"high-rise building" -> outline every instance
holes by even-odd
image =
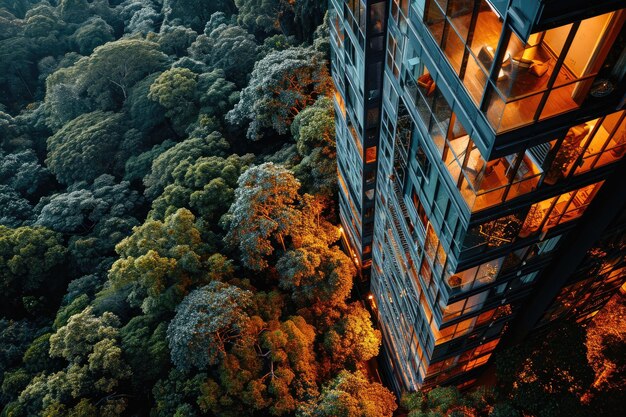
[[[622,1],[553,0],[330,0],[332,74],[335,84],[340,215],[347,247],[370,284],[373,308],[384,337],[384,361],[394,388],[398,391],[439,384],[471,385],[497,349],[506,343],[517,343],[559,319],[586,320],[593,316],[626,280],[626,215],[626,121],[624,107],[626,87],[625,12]]]

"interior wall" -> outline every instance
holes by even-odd
[[[587,19],[582,21],[564,62],[568,69],[574,73],[577,77],[581,77],[586,74],[587,68],[592,65],[596,50],[603,42],[604,35],[613,12]]]
[[[584,76],[588,68],[592,63],[596,50],[603,40],[603,36],[613,13],[609,13],[602,15],[587,19],[581,22],[567,55],[564,61],[564,65],[578,78]],[[562,48],[566,40],[572,25],[566,25],[546,31],[543,41],[554,53],[558,55]]]

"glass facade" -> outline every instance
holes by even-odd
[[[612,42],[621,29],[619,12],[611,12],[531,34],[526,40],[522,40],[514,30],[503,24],[502,14],[486,0],[470,1],[423,1],[423,13],[417,15],[444,54],[447,60],[473,100],[485,113],[489,122],[496,132],[514,129],[580,107],[587,97],[595,76],[603,66]]]
[[[372,306],[383,335],[386,369],[397,392],[446,383],[466,387],[474,381],[510,329],[523,317],[536,293],[547,286],[551,266],[579,240],[576,229],[596,220],[603,229],[611,218],[594,220],[594,211],[610,193],[626,152],[626,118],[620,99],[624,87],[603,90],[596,80],[614,74],[610,85],[617,86],[624,75],[617,57],[624,56],[624,40],[619,35],[626,15],[623,10],[593,12],[592,7],[570,15],[570,21],[546,24],[537,3],[520,14],[517,3],[480,0],[438,0],[330,1],[333,77],[336,85],[338,166],[340,187],[340,213],[346,240],[355,262],[369,271]],[[540,327],[562,314],[567,294],[579,294],[594,285],[607,293],[609,287],[582,280],[578,283],[553,284],[553,303],[540,308],[544,314],[536,324]],[[604,283],[623,284],[626,271],[617,260],[600,274]],[[570,260],[575,266],[589,261],[587,255]],[[603,102],[594,99],[598,94],[606,94]],[[576,117],[558,118],[566,112]],[[588,240],[589,251],[597,242]]]
[[[379,135],[381,98],[387,18],[387,1],[348,0],[350,1],[332,0],[329,4],[331,51],[331,68],[336,90],[334,97],[337,117],[336,123],[338,162],[340,217],[342,222],[344,241],[354,261],[366,275],[371,263],[371,249],[373,234],[374,194],[376,183],[376,170],[379,153],[377,145]]]

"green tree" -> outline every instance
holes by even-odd
[[[2,58],[0,61],[0,87],[3,92],[2,102],[6,104],[12,110],[16,112],[24,105],[33,101],[36,84],[36,68],[34,64],[37,61],[31,44],[28,38],[18,36],[0,40],[0,55]]]
[[[156,317],[141,315],[132,318],[125,326],[120,329],[121,345],[126,359],[132,371],[132,381],[135,392],[145,396],[149,394],[156,381],[166,374],[171,366],[170,361],[170,355],[166,338],[167,324]]]
[[[22,358],[35,336],[36,327],[30,322],[26,320],[13,321],[2,318],[0,321],[0,373],[3,374],[13,368],[21,364]]]
[[[68,247],[72,255],[72,262],[79,272],[84,273],[97,272],[97,266],[107,260],[113,260],[115,245],[131,233],[133,227],[141,224],[135,216],[142,217],[138,214],[143,210],[143,197],[137,192],[131,189],[128,182],[117,183],[114,178],[108,175],[104,175],[97,178],[91,186],[73,191],[42,198],[36,209],[38,215],[35,224],[47,226],[54,230],[72,235],[69,239]]]
[[[0,154],[0,183],[7,185],[24,196],[35,197],[39,196],[43,189],[51,186],[52,178],[49,170],[41,165],[34,151],[29,149],[23,151],[5,155]]]
[[[208,2],[189,0],[164,0],[162,12],[166,22],[178,22],[191,27],[196,30],[201,30],[214,12],[223,12],[227,14],[233,14],[236,10],[233,0],[215,0]]]
[[[359,371],[353,373],[343,370],[325,386],[320,395],[316,398],[298,409],[297,417],[391,417],[397,406],[395,402],[395,396],[381,384],[368,381],[367,377]]]
[[[186,55],[187,49],[194,41],[198,35],[196,31],[184,26],[177,25],[175,26],[162,26],[158,34],[150,33],[147,38],[149,40],[154,41],[159,44],[161,51],[170,56],[180,57]]]
[[[47,332],[35,338],[24,353],[22,358],[23,362],[23,367],[28,373],[29,377],[27,383],[30,382],[31,376],[47,371],[58,370],[63,366],[63,362],[58,358],[50,358],[49,353],[50,346],[49,339],[53,333]],[[41,332],[46,331],[50,329],[42,329]],[[26,383],[22,388],[22,389],[26,387]],[[17,398],[16,394],[13,398]]]
[[[190,122],[197,112],[195,100],[196,91],[198,83],[198,75],[185,68],[173,68],[161,73],[150,87],[150,91],[148,98],[157,102],[167,110],[165,114],[172,122],[175,130],[182,135]]]
[[[327,10],[327,5],[316,0],[296,0],[292,2],[294,10],[293,25],[292,34],[294,35],[299,39],[309,42],[313,40],[314,35],[317,35],[316,30],[319,25],[323,23],[324,17]]]
[[[67,250],[64,246],[62,236],[44,227],[21,227],[14,230],[0,225],[0,310],[5,316],[15,314],[14,308],[23,308],[22,297],[47,294],[48,302],[53,302],[55,293],[66,283],[60,277],[63,273]]]
[[[68,284],[67,291],[63,298],[63,304],[66,305],[71,303],[79,297],[85,295],[90,299],[92,299],[102,286],[104,279],[97,274],[89,274],[73,280]]]
[[[87,94],[92,97],[99,104],[107,105],[113,98],[121,93],[124,101],[127,97],[129,88],[149,74],[163,68],[166,56],[158,51],[154,43],[135,39],[122,39],[115,42],[110,42],[96,49],[92,55],[85,61],[81,60],[76,66],[79,71],[83,68],[80,62],[84,62],[85,72],[79,80],[83,85],[87,84]],[[102,93],[108,93],[108,97]]]
[[[3,111],[4,106],[0,106],[0,143],[3,149],[11,149],[10,143],[19,135],[20,128],[18,120],[9,114]]]
[[[318,96],[328,93],[331,88],[331,83],[324,57],[310,48],[295,47],[284,50],[272,52],[256,63],[249,84],[242,92],[240,101],[235,108],[228,113],[227,118],[230,123],[237,124],[247,121],[249,122],[247,137],[252,140],[257,140],[263,137],[265,129],[271,128],[279,134],[286,134],[294,118],[307,106],[314,103]]]
[[[54,194],[41,200],[37,207],[38,217],[35,223],[63,233],[75,233],[86,234],[93,230],[100,222],[105,221],[112,217],[119,217],[129,220],[131,224],[137,222],[133,215],[142,202],[142,197],[135,191],[131,189],[128,182],[116,183],[113,177],[108,175],[102,175],[96,179],[91,186],[60,194]]]
[[[217,385],[214,381],[208,379],[207,375],[203,373],[193,375],[181,370],[173,369],[153,386],[152,391],[153,396],[156,400],[150,412],[150,416],[155,417],[182,417],[202,415],[202,409],[208,410],[206,405],[207,397],[212,395]],[[226,417],[236,417],[235,413],[229,414],[222,414]],[[244,416],[248,414],[243,413],[238,416]],[[237,407],[234,404],[232,408]]]
[[[46,79],[46,91],[51,92],[60,85],[67,85],[75,91],[76,96],[88,99],[88,104],[91,109],[109,110],[119,108],[128,97],[131,88],[138,82],[150,74],[164,69],[168,57],[158,50],[158,44],[140,39],[122,39],[97,47],[90,56],[82,58],[72,66],[60,69]],[[71,119],[71,114],[69,118],[57,105],[63,100],[53,100],[46,94],[46,105],[51,116],[49,121],[52,126],[59,127]]]
[[[280,32],[280,25],[279,18],[289,3],[283,0],[269,0],[265,1],[259,0],[234,0],[239,12],[237,16],[239,25],[240,24],[251,32],[261,36],[267,34]]]
[[[117,391],[131,375],[130,370],[123,357],[119,342],[119,320],[112,313],[106,313],[100,317],[95,316],[90,307],[71,317],[66,326],[61,327],[50,338],[50,356],[62,358],[67,365],[62,371],[49,374],[44,373],[34,377],[27,387],[20,393],[19,402],[33,415],[51,415],[52,410],[63,410],[77,403],[84,409],[87,401],[95,399],[101,412],[111,412],[107,415],[120,415],[126,407],[126,396],[120,395]]]
[[[326,97],[320,97],[315,103],[307,107],[295,117],[291,128],[291,132],[297,143],[297,148],[300,155],[304,156],[309,155],[315,148],[321,148],[324,155],[334,160],[336,154],[335,141],[335,126],[334,119],[335,115],[333,101]]]
[[[276,166],[272,163],[267,163],[250,168],[240,176],[235,194],[235,200],[225,218],[228,225],[228,233],[225,240],[234,246],[238,247],[241,253],[241,258],[246,267],[255,270],[261,270],[268,266],[266,258],[274,252],[273,240],[279,242],[285,251],[286,247],[284,240],[298,220],[298,212],[294,206],[298,195],[298,189],[300,185],[291,172],[280,166]]]
[[[303,189],[307,192],[331,197],[335,194],[337,187],[336,158],[334,117],[334,107],[331,100],[325,97],[321,97],[312,105],[307,107],[295,117],[291,129],[292,134],[297,143],[297,150],[302,159],[293,169],[296,175],[303,185]]]
[[[509,398],[513,406],[524,413],[542,417],[563,416],[583,416],[589,414],[581,402],[581,398],[593,380],[593,372],[586,359],[587,351],[584,342],[584,331],[576,324],[567,324],[555,329],[540,339],[500,353],[496,359],[498,378],[502,385],[504,398]]]
[[[106,43],[114,40],[114,29],[105,21],[99,17],[93,17],[84,24],[80,26],[72,36],[73,42],[77,44],[78,50],[81,54],[86,56],[91,54],[95,48]]]
[[[5,185],[0,185],[0,225],[16,228],[31,222],[33,217],[33,209],[28,200],[24,198],[12,188]]]
[[[3,15],[9,15],[13,18],[17,16],[18,17],[23,17],[28,11],[32,6],[32,2],[29,0],[18,0],[14,1],[4,1],[1,3],[3,7]]]
[[[214,132],[205,137],[198,137],[185,140],[168,149],[153,160],[151,171],[143,180],[146,189],[144,194],[149,200],[153,200],[161,194],[167,185],[173,183],[173,172],[182,164],[191,164],[199,158],[213,156],[223,156],[230,146],[218,132]]]
[[[331,198],[336,194],[338,189],[336,160],[331,158],[324,154],[322,148],[317,148],[312,150],[310,154],[303,157],[300,162],[293,167],[293,171],[297,178],[301,181],[303,191],[312,194]]]
[[[329,16],[327,11],[324,16],[323,20],[319,26],[315,30],[313,34],[313,47],[318,51],[326,55],[330,54],[330,37]]]
[[[437,386],[428,391],[406,392],[402,395],[400,406],[407,412],[409,417],[442,417],[487,416],[493,417],[500,416],[521,417],[520,413],[505,400],[501,399],[496,403],[496,396],[491,388],[479,387],[470,392],[462,393],[454,386],[442,387]]]
[[[176,315],[170,324],[167,333],[171,354],[172,361],[178,368],[183,369],[195,368],[203,370],[209,366],[217,364],[226,352],[227,345],[231,343],[239,336],[241,329],[249,318],[244,310],[250,305],[252,294],[237,287],[215,281],[208,285],[192,292],[183,300],[176,310]]]
[[[281,33],[288,36],[295,35],[302,41],[310,41],[317,26],[321,24],[327,7],[324,3],[316,0],[234,0],[239,9],[238,22],[259,37],[274,33]]]
[[[84,294],[73,300],[68,304],[61,307],[57,312],[53,325],[57,329],[66,325],[70,317],[81,312],[89,306],[89,302],[90,300],[88,295]]]
[[[523,417],[523,414],[508,402],[499,403],[495,404],[491,412],[489,413],[489,417]]]
[[[176,306],[193,287],[209,283],[206,267],[211,249],[202,241],[200,232],[195,224],[195,218],[192,213],[185,209],[181,209],[163,220],[148,220],[139,227],[135,228],[132,235],[126,238],[117,245],[116,250],[121,256],[112,266],[108,276],[114,287],[118,289],[129,286],[131,290],[128,296],[128,300],[131,306],[141,307],[144,313],[160,313],[173,311]]]
[[[153,73],[135,84],[129,91],[128,98],[125,103],[124,108],[125,112],[130,116],[132,126],[142,132],[150,133],[156,127],[164,124],[165,118],[165,108],[156,101],[149,98],[150,88],[161,73]]]
[[[196,101],[199,103],[200,109],[198,118],[194,125],[190,126],[188,130],[193,135],[206,135],[218,128],[223,127],[226,113],[235,106],[239,99],[239,92],[236,86],[231,82],[226,80],[226,76],[224,71],[220,69],[216,69],[212,71],[203,73],[199,77]],[[193,132],[192,129],[200,130],[200,133]]]
[[[359,303],[354,303],[349,305],[343,313],[340,320],[335,323],[324,335],[323,345],[330,356],[335,369],[341,369],[346,367],[355,370],[357,365],[367,361],[378,355],[380,345],[382,340],[380,331],[373,328],[369,312],[362,307]]]
[[[217,156],[201,157],[191,163],[182,163],[172,172],[173,180],[171,184],[165,187],[164,192],[153,202],[150,217],[157,219],[161,219],[180,208],[187,207],[207,222],[204,227],[214,229],[221,216],[225,214],[233,202],[238,178],[252,160],[252,154],[242,157],[232,155],[225,159]]]
[[[157,32],[157,22],[161,21],[162,17],[155,9],[155,5],[151,2],[138,0],[134,1],[125,2],[120,5],[121,9],[121,15],[126,33],[146,35],[151,32]]]
[[[131,156],[126,162],[124,180],[132,182],[141,182],[150,172],[155,159],[167,150],[176,145],[175,141],[167,140],[157,145],[155,145],[150,149],[135,156]]]
[[[63,20],[69,23],[81,23],[85,21],[90,15],[90,8],[89,4],[87,0],[60,0],[58,4],[58,11],[60,15]]]
[[[239,86],[245,86],[258,56],[258,46],[255,38],[240,26],[228,23],[224,14],[216,13],[212,17],[203,34],[198,37],[189,49],[189,53],[192,58],[203,62],[212,68],[222,69],[229,79]]]
[[[297,305],[302,306],[321,304],[330,308],[342,307],[349,296],[356,271],[352,261],[337,247],[328,247],[323,244],[316,244],[287,251],[277,262],[276,267],[280,276],[280,286],[290,291]]]
[[[101,175],[119,173],[121,169],[116,160],[116,155],[119,151],[123,140],[124,115],[119,113],[97,111],[82,115],[70,122],[47,140],[48,152],[46,163],[50,170],[62,184],[71,184],[81,181],[91,182]]]

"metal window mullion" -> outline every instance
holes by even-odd
[[[524,151],[520,151],[516,160],[514,164],[513,174],[513,178],[516,176],[525,154],[525,149]],[[513,183],[513,179],[512,178],[508,178],[508,183],[504,191],[503,196],[501,201],[506,201],[507,198],[510,191],[510,189]]]
[[[577,22],[573,23],[567,38],[562,48],[550,78],[546,86],[546,89],[534,115],[533,121],[538,121],[552,91],[552,89],[565,60],[578,29],[580,25],[580,21]]]
[[[587,140],[575,162],[565,178],[570,178],[581,164],[582,160],[584,160],[584,156],[594,138],[606,117],[601,117],[598,121],[592,130],[589,134]],[[608,139],[605,143],[596,157],[592,163],[590,169],[593,169],[598,158],[606,147],[606,145],[612,137],[609,133]]]
[[[485,84],[485,91],[482,97],[479,108],[481,112],[486,113],[488,109],[488,102],[489,100],[487,92],[487,87],[491,88],[491,94],[497,90],[496,83],[498,73],[501,67],[501,59],[503,55],[510,40],[512,30],[508,28],[508,24],[509,18],[507,13],[502,23],[502,26],[504,35],[500,37],[498,44],[494,53],[494,58],[490,68],[486,70],[488,71],[487,81]],[[503,99],[504,102],[506,106],[506,99]],[[480,63],[478,63],[479,67],[480,70]]]
[[[474,35],[480,8],[480,2],[475,0],[467,36],[464,41],[464,48],[463,57],[461,62],[461,66],[459,74],[459,79],[463,80],[465,73],[467,64],[469,57],[468,45],[471,45]],[[484,90],[483,93],[484,96]]]
[[[553,201],[550,206],[543,220],[538,229],[538,231],[541,231],[546,224],[555,206],[560,198],[560,195],[553,198]]]
[[[607,139],[601,149],[598,153],[590,169],[593,169],[598,160],[604,153],[610,142],[614,137],[621,125],[624,121],[625,114],[623,113],[619,121],[615,125],[613,129],[609,134]],[[599,122],[596,128],[596,133],[601,125]],[[603,120],[606,120],[606,116]]]

